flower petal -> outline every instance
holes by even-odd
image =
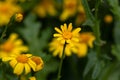
[[[17,61],[18,60],[14,59],[10,61],[10,65],[11,65],[13,69],[17,63]]]
[[[59,28],[55,27],[55,29],[58,33],[62,34],[62,32]]]
[[[61,37],[62,35],[61,34],[57,34],[57,33],[52,36],[57,37]]]
[[[77,28],[73,30],[72,33],[73,35],[78,34],[81,29],[82,28]]]
[[[29,59],[28,63],[35,72],[36,67],[36,63],[34,62],[30,59]]]
[[[22,73],[24,69],[24,64],[20,63],[18,63],[14,69],[14,73],[18,75],[22,74]]]
[[[27,74],[31,71],[30,67],[26,62],[25,67],[25,74]]]
[[[72,23],[70,23],[68,27],[68,31],[71,31],[72,29]]]

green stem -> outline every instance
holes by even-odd
[[[58,72],[57,79],[58,80],[60,80],[61,76],[61,72],[62,68],[63,60],[65,56],[64,51],[65,53],[65,48],[67,43],[65,41],[64,47],[63,45],[63,50],[61,59]]]
[[[0,44],[2,40],[5,35],[5,34],[7,30],[8,26],[6,24],[4,31],[3,31],[1,36],[0,39]]]
[[[96,38],[96,49],[98,57],[99,57],[100,51],[101,40],[100,37],[100,27],[98,19],[98,8],[100,4],[100,0],[97,0],[95,7],[95,16],[93,16],[88,5],[87,0],[82,0],[83,5],[86,13],[87,18],[90,19],[93,24],[93,26],[91,26]]]

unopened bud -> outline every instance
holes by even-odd
[[[23,15],[21,13],[17,13],[15,16],[15,21],[20,22],[23,20]]]

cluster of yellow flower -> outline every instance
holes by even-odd
[[[59,33],[55,33],[54,36],[55,37],[50,44],[50,51],[53,51],[53,55],[55,56],[59,55],[59,57],[62,57],[62,53],[65,42],[66,42],[65,53],[66,56],[70,56],[72,53],[72,52],[78,55],[78,57],[82,57],[86,56],[86,54],[88,49],[88,45],[91,49],[93,46],[93,42],[95,39],[95,37],[91,34],[93,33],[89,32],[80,33],[78,32],[82,29],[81,28],[77,28],[72,31],[72,24],[71,22],[68,26],[68,27],[67,29],[67,24],[61,25],[61,31],[59,28],[55,27],[55,30]]]
[[[85,12],[80,0],[63,0],[63,3],[59,6],[62,10],[62,12],[60,13],[58,13],[59,11],[58,12],[56,8],[59,3],[55,2],[55,0],[40,0],[40,2],[34,6],[33,10],[32,11],[37,14],[38,14],[38,16],[43,18],[47,16],[47,15],[54,16],[58,16],[59,14],[59,19],[62,21],[64,21],[68,19],[70,17],[72,17],[76,15],[77,14],[76,20],[75,23],[77,24],[81,24],[86,19]],[[10,17],[16,13],[22,13],[24,12],[22,8],[22,7],[17,4],[17,0],[4,0],[5,1],[0,1],[0,26],[4,25],[8,23],[10,19]],[[18,0],[19,1],[21,0]]]
[[[19,36],[15,33],[14,33],[12,34],[11,34],[9,38],[7,39],[9,40],[7,40],[1,44],[0,45],[0,60],[1,58],[3,62],[5,62],[9,61],[10,66],[15,70],[12,72],[18,75],[27,74],[31,72],[31,70],[35,72],[41,70],[43,67],[43,60],[40,58],[42,57],[34,56],[31,54],[26,53],[28,54],[22,54],[28,51],[28,47],[23,45],[23,43],[21,39],[17,39],[18,37]],[[24,72],[26,73],[23,73]]]

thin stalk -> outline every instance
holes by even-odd
[[[61,76],[61,72],[62,68],[63,60],[65,56],[65,52],[64,54],[65,50],[65,48],[67,43],[65,41],[64,47],[63,45],[63,50],[61,59],[58,72],[57,79],[58,80],[60,80]]]

